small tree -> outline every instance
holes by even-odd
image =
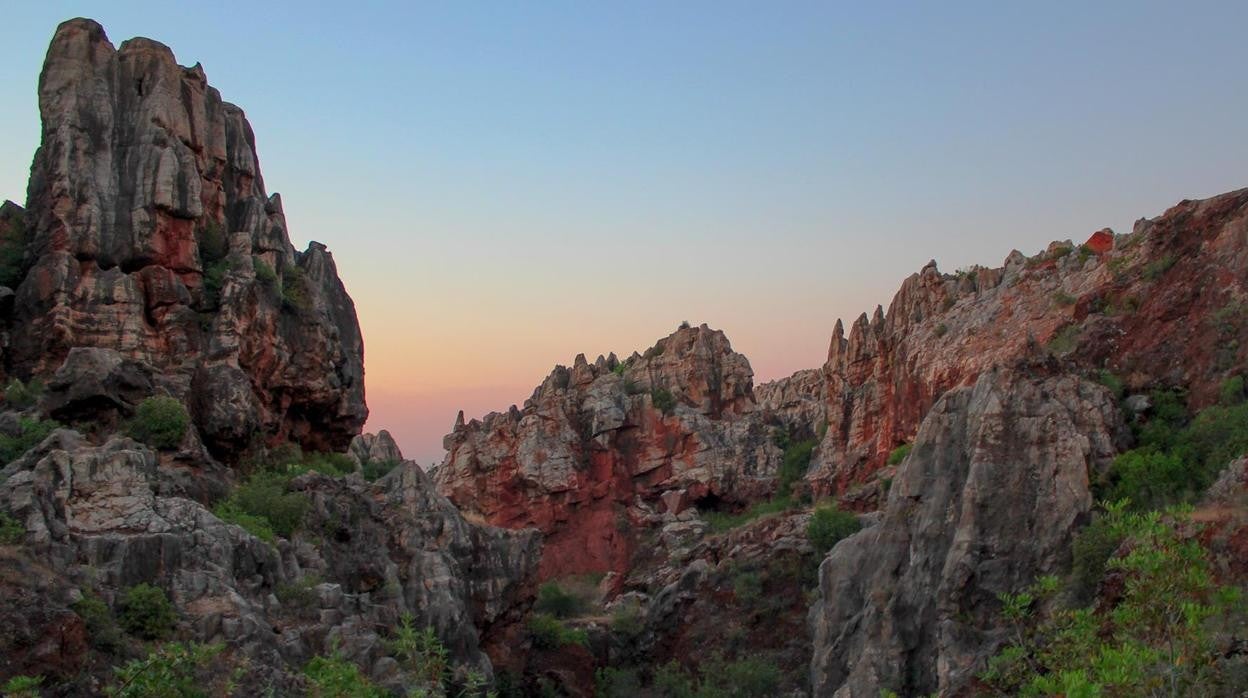
[[[446,678],[448,667],[448,652],[432,627],[417,629],[410,614],[404,614],[399,625],[388,645],[390,651],[401,664],[421,680],[440,686]]]
[[[176,613],[163,589],[142,583],[127,590],[123,600],[120,615],[121,625],[128,633],[147,640],[161,640],[171,635],[177,622]]]
[[[859,530],[861,526],[856,516],[852,513],[839,510],[836,505],[818,507],[813,513],[807,528],[808,538],[815,550],[817,556],[822,557],[828,553],[836,543]]]
[[[134,418],[130,423],[128,432],[131,437],[159,449],[172,449],[180,444],[190,423],[189,413],[179,400],[165,395],[144,399],[138,407]]]
[[[1059,608],[1043,616],[1037,609],[1039,602],[1051,597],[1058,587],[1055,577],[1044,578],[1023,593],[1002,595],[1003,614],[1012,631],[1012,642],[994,657],[980,678],[993,688],[1006,694],[1087,696],[1106,695],[1215,695],[1229,679],[1222,654],[1214,650],[1216,625],[1242,622],[1237,589],[1216,584],[1207,554],[1197,541],[1182,535],[1179,527],[1188,521],[1185,511],[1164,515],[1159,512],[1129,513],[1126,501],[1106,505],[1106,525],[1126,539],[1129,552],[1108,562],[1107,568],[1123,576],[1123,594],[1111,611],[1099,615],[1094,608],[1070,609]]]

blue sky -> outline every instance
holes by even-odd
[[[998,264],[1014,247],[1032,253],[1054,239],[1081,238],[1106,225],[1121,231],[1179,201],[1248,186],[1248,41],[1248,3],[647,3],[341,3],[315,8],[299,3],[44,2],[6,3],[0,49],[0,197],[21,200],[38,133],[35,84],[48,39],[58,21],[81,14],[101,21],[115,44],[139,34],[170,44],[182,64],[202,62],[210,80],[253,121],[268,189],[282,193],[297,246],[312,238],[329,244],[359,309],[365,333],[373,428],[390,427],[422,462],[440,458],[438,441],[462,406],[472,415],[522,400],[553,365],[576,355],[643,349],[684,319],[723,328],[764,380],[821,363],[833,323],[888,301],[903,278],[934,257],[946,271],[974,263]]]

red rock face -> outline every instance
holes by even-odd
[[[1106,228],[1092,234],[1084,244],[1083,247],[1092,252],[1098,254],[1103,254],[1108,252],[1113,248],[1114,240],[1114,236],[1112,230]]]
[[[1044,254],[1028,259],[1015,252],[997,269],[977,268],[954,275],[938,273],[934,261],[904,282],[886,314],[878,307],[872,319],[860,315],[846,338],[838,321],[823,372],[826,383],[827,432],[816,452],[810,478],[817,492],[851,495],[881,469],[893,448],[912,441],[921,419],[945,390],[972,382],[984,370],[1016,360],[1033,341],[1088,374],[1105,368],[1124,380],[1129,390],[1162,386],[1187,388],[1193,409],[1213,403],[1222,382],[1248,362],[1248,189],[1202,201],[1181,203],[1158,218],[1137,223],[1134,233],[1116,240],[1108,230],[1094,234],[1085,252],[1068,243],[1054,243]]]
[[[860,316],[847,333],[838,321],[824,366],[752,390],[748,362],[731,350],[722,334],[705,328],[682,329],[617,371],[614,357],[557,368],[523,407],[458,426],[445,442],[449,453],[437,476],[440,490],[464,509],[505,528],[536,527],[545,533],[542,578],[582,572],[627,571],[638,550],[638,531],[691,506],[730,508],[772,496],[781,453],[770,437],[778,429],[822,435],[806,479],[816,495],[838,495],[845,506],[865,511],[879,505],[879,475],[893,449],[912,440],[932,405],[950,389],[974,383],[983,372],[1041,351],[1068,363],[1068,369],[1091,376],[1109,369],[1133,391],[1162,386],[1187,388],[1193,409],[1212,403],[1222,382],[1248,365],[1248,189],[1201,202],[1185,202],[1118,239],[1100,230],[1084,251],[1069,242],[1055,243],[1032,259],[1014,251],[1002,267],[941,274],[933,261],[905,280],[888,309]],[[651,391],[670,390],[677,404],[670,415],[656,409]]]
[[[239,452],[258,432],[272,442],[292,438],[311,449],[344,451],[367,417],[363,393],[363,346],[354,310],[325,247],[314,242],[304,253],[291,246],[279,196],[265,193],[251,128],[241,110],[223,101],[200,67],[182,68],[165,45],[146,39],[131,39],[116,51],[96,22],[73,19],[57,28],[38,84],[43,140],[34,160],[25,219],[30,230],[29,271],[17,286],[10,345],[5,350],[6,369],[23,378],[53,374],[73,347],[104,347],[151,366],[159,378],[159,389],[187,401],[206,443],[220,455]]]
[[[545,534],[540,576],[545,579],[575,573],[626,571],[637,547],[638,531],[673,505],[683,508],[706,496],[742,504],[768,495],[773,488],[780,455],[763,412],[755,404],[748,360],[733,351],[723,334],[705,326],[678,330],[646,353],[620,362],[612,355],[591,365],[580,355],[571,369],[558,366],[523,407],[463,424],[461,420],[446,440],[448,455],[436,475],[440,491],[466,511],[490,523],[509,528],[536,527]],[[668,393],[672,403],[664,412],[662,403]]]

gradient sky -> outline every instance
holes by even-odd
[[[903,278],[933,257],[948,271],[975,263],[998,265],[1014,247],[1032,254],[1054,239],[1081,239],[1105,225],[1121,231],[1179,201],[1248,186],[1248,2],[961,3],[560,2],[310,3],[33,2],[9,1],[0,29],[0,197],[23,201],[29,164],[39,138],[35,84],[47,42],[59,20],[82,15],[100,20],[115,44],[140,34],[170,44],[182,64],[202,62],[210,81],[252,120],[269,192],[281,192],[295,245],[314,239],[328,244],[357,306],[365,337],[370,429],[389,428],[409,456],[426,465],[442,458],[441,439],[461,407],[474,416],[523,401],[556,362],[645,348],[684,320],[723,328],[763,381],[822,363],[833,322],[887,303]]]

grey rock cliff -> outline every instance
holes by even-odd
[[[815,644],[811,675],[815,696],[877,697],[884,688],[903,695],[954,694],[965,687],[1000,638],[998,592],[1014,592],[1043,574],[1060,572],[1068,562],[1071,537],[1092,505],[1088,475],[1107,465],[1121,445],[1121,419],[1112,394],[1099,385],[1035,365],[983,373],[974,385],[949,391],[934,405],[920,426],[913,450],[896,473],[880,522],[839,543],[821,565],[818,599],[809,613]]]
[[[293,439],[314,450],[344,450],[364,422],[363,345],[354,309],[325,246],[313,242],[303,253],[291,246],[279,196],[266,194],[251,129],[241,109],[223,101],[200,67],[181,68],[168,47],[147,39],[131,39],[115,50],[97,23],[78,18],[61,24],[52,40],[38,84],[43,139],[34,160],[24,217],[29,230],[28,263],[17,288],[5,371],[22,378],[55,374],[76,346],[103,349],[148,366],[158,390],[180,397],[190,406],[205,442],[219,455],[237,453],[258,431],[272,441]]]

